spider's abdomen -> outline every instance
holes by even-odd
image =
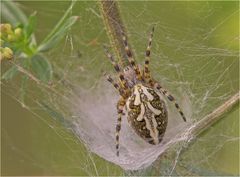
[[[128,121],[137,134],[149,143],[152,144],[159,144],[161,141],[163,137],[166,130],[168,120],[168,116],[166,108],[164,101],[160,99],[159,95],[156,93],[154,89],[141,85],[143,84],[138,84],[133,87],[133,91],[131,96],[128,99],[126,104],[127,106],[128,117]]]

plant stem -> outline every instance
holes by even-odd
[[[190,133],[191,135],[196,136],[200,135],[203,132],[209,128],[209,127],[222,118],[223,118],[223,115],[229,111],[236,105],[239,103],[240,96],[240,92],[238,92],[229,99],[226,101],[224,103],[214,110],[209,114],[196,123],[194,127],[192,129]]]
[[[117,1],[111,1],[99,0],[98,2],[100,11],[103,19],[104,25],[106,28],[107,34],[109,38],[111,46],[112,47],[120,65],[124,67],[124,66],[128,65],[128,61],[126,56],[122,38],[121,31],[123,31],[126,35],[126,31],[124,27],[123,23],[121,19],[119,10],[118,3]]]

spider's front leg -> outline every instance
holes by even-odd
[[[181,116],[186,123],[186,118],[179,105],[176,101],[174,97],[165,89],[158,83],[156,82],[154,82],[154,88],[158,89],[157,90],[168,98],[168,100],[174,103],[176,108]]]
[[[122,69],[123,68],[120,68],[119,64],[116,62],[113,56],[108,50],[106,46],[104,46],[105,53],[106,55],[109,59],[114,67],[115,70],[118,74],[120,80],[120,84],[124,89],[128,90],[128,86],[123,74]]]
[[[154,25],[150,34],[150,36],[148,42],[148,43],[145,55],[145,63],[143,71],[143,76],[146,82],[150,83],[151,81],[152,83],[152,80],[149,68],[150,59],[151,49],[152,42],[154,30]]]
[[[123,110],[126,103],[126,99],[122,97],[121,97],[119,101],[118,100],[117,108],[118,116],[116,128],[116,135],[115,133],[116,137],[116,155],[119,156],[119,135],[121,128],[121,123],[123,114],[124,116]]]
[[[125,47],[125,51],[127,55],[128,59],[129,62],[131,66],[134,70],[135,73],[138,80],[140,81],[142,80],[142,76],[138,65],[136,63],[134,58],[133,57],[132,51],[130,49],[128,43],[127,38],[122,30],[121,34],[122,32],[122,37],[123,43]]]
[[[106,77],[109,82],[113,85],[116,90],[118,90],[120,95],[124,95],[125,94],[124,90],[119,84],[114,81],[110,75],[107,75]]]

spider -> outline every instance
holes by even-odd
[[[143,68],[139,65],[137,65],[130,49],[128,45],[127,39],[124,33],[125,32],[121,32],[126,54],[130,65],[124,68],[119,65],[114,59],[113,55],[110,54],[108,50],[104,47],[106,55],[110,60],[118,74],[119,80],[118,82],[114,81],[110,75],[107,75],[107,79],[116,89],[120,93],[120,98],[117,104],[117,108],[118,116],[116,128],[116,155],[119,156],[119,135],[121,128],[122,116],[126,114],[123,112],[125,107],[127,114],[127,119],[130,125],[137,134],[147,142],[153,145],[159,144],[162,140],[167,127],[168,119],[168,112],[164,101],[160,97],[161,94],[167,97],[169,101],[174,103],[176,108],[185,122],[187,121],[179,105],[173,96],[156,81],[153,78],[150,73],[149,67],[150,57],[150,50],[151,48],[154,30],[154,26],[153,25],[150,35],[145,55],[145,63]]]

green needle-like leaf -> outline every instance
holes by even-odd
[[[59,38],[59,40],[63,37],[57,35],[61,35],[65,32],[76,22],[77,18],[76,15],[74,18],[73,16],[69,18],[68,18],[72,11],[72,9],[76,1],[72,1],[71,5],[69,7],[53,29],[42,42],[39,47],[38,50],[41,51],[45,51],[51,48],[58,40],[55,39]],[[69,26],[68,27],[68,28],[65,27]],[[67,25],[70,24],[72,25]]]
[[[36,11],[32,14],[31,15],[28,20],[28,24],[26,26],[26,37],[29,38],[31,36],[35,29],[36,25]]]
[[[41,55],[36,55],[34,56],[33,56],[31,60],[31,64],[33,72],[36,76],[37,78],[46,83],[52,79],[52,67],[51,65],[45,57]]]
[[[69,18],[68,18],[65,22],[48,40],[44,42],[38,47],[38,51],[41,52],[46,51],[50,49],[56,45],[59,41],[60,40],[64,37],[64,35],[77,20],[78,18],[78,16],[73,16]]]

